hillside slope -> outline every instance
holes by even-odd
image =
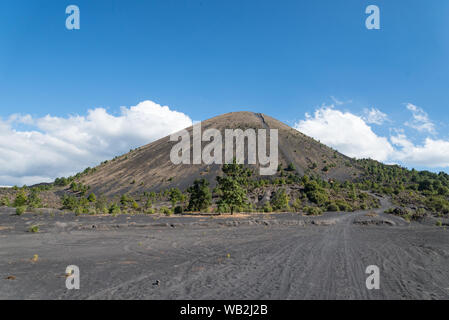
[[[82,177],[81,182],[90,186],[95,193],[109,196],[127,193],[131,194],[146,191],[158,191],[173,187],[177,187],[184,191],[196,178],[204,178],[210,181],[211,185],[215,186],[215,178],[221,171],[221,165],[174,165],[170,160],[170,152],[175,142],[170,142],[169,136],[134,150],[110,161],[106,161],[86,175]],[[235,112],[218,116],[202,122],[202,132],[211,127],[220,130],[224,138],[224,129],[278,129],[279,135],[279,162],[284,169],[292,162],[298,175],[309,174],[319,175],[324,179],[333,179],[341,181],[353,180],[361,176],[363,171],[354,160],[343,155],[271,117],[261,114],[249,112]],[[258,175],[257,165],[249,165],[254,168],[254,172]],[[186,128],[190,133],[192,140],[193,128]],[[203,142],[204,147],[209,142]]]

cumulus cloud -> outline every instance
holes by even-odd
[[[420,132],[427,132],[432,134],[436,133],[434,124],[429,118],[427,113],[421,108],[410,103],[409,102],[406,106],[407,109],[412,112],[412,120],[405,123],[406,126],[410,127],[419,131]]]
[[[386,121],[388,121],[388,115],[375,108],[370,108],[372,109],[364,109],[364,114],[363,118],[367,124],[372,124],[381,125]]]
[[[337,110],[332,106],[317,109],[313,116],[306,114],[306,119],[297,123],[294,128],[324,143],[349,156],[357,158],[370,158],[389,163],[400,163],[409,167],[449,168],[449,141],[426,137],[422,144],[416,144],[407,137],[403,130],[397,130],[388,138],[377,135],[368,124],[377,122],[369,121],[366,117],[360,117],[349,112],[344,112]],[[434,128],[426,113],[412,104],[408,104],[407,108],[415,114],[414,120],[426,129],[421,129],[429,133],[434,133]]]
[[[59,176],[67,176],[119,154],[126,152],[133,148],[143,145],[192,125],[192,121],[187,115],[150,101],[145,101],[129,108],[122,107],[119,115],[110,114],[107,110],[100,108],[89,110],[86,116],[55,117],[48,115],[41,118],[34,119],[30,116],[14,115],[5,120],[0,120],[0,185],[29,184],[46,181],[50,181]],[[26,124],[30,129],[21,131],[14,128],[17,123]]]
[[[323,143],[334,148],[343,153],[351,157],[362,158],[370,158],[381,161],[386,161],[394,151],[394,149],[386,137],[377,136],[362,118],[349,112],[344,112],[337,110],[331,107],[323,107],[315,111],[314,116],[306,115],[306,120],[299,121],[294,127],[305,134],[320,140]]]
[[[409,141],[404,134],[399,134],[391,137],[391,142],[401,148],[395,152],[395,157],[397,160],[407,164],[410,166],[419,166],[433,168],[442,168],[449,167],[449,141],[439,139],[437,140],[427,137],[422,145],[416,145]]]

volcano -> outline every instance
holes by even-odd
[[[215,177],[221,173],[221,165],[217,164],[208,165],[204,164],[173,164],[170,160],[170,153],[172,148],[177,142],[171,142],[168,136],[131,151],[126,154],[104,162],[82,177],[80,181],[89,186],[94,193],[109,196],[128,193],[132,194],[147,191],[158,191],[175,187],[184,190],[198,178],[204,178],[210,182],[211,186],[215,186]],[[289,166],[292,173],[301,176],[305,174],[320,176],[324,180],[353,181],[363,176],[363,169],[357,165],[356,161],[324,145],[312,138],[305,135],[282,122],[264,114],[249,112],[231,112],[201,122],[202,130],[217,129],[224,135],[226,129],[240,129],[244,131],[248,129],[278,129],[278,162],[281,169]],[[259,164],[247,165],[254,168],[256,180]],[[192,138],[193,127],[186,128]],[[209,142],[203,142],[204,146]]]

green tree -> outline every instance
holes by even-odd
[[[14,207],[18,207],[23,206],[27,204],[28,198],[26,194],[25,190],[21,189],[17,194],[13,204]]]
[[[92,202],[96,202],[96,195],[94,193],[90,193],[87,199],[89,200],[87,201],[94,203]]]
[[[245,187],[243,186],[247,184],[248,178],[250,175],[250,171],[245,169],[242,164],[237,164],[235,158],[232,164],[224,164],[222,170],[225,175],[224,177],[217,176],[217,180],[218,184],[217,189],[220,195],[219,203],[227,205],[230,209],[232,215],[235,210],[244,205],[247,201],[247,193]]]
[[[121,212],[120,208],[116,203],[112,203],[109,209],[109,213],[112,214],[120,214]]]
[[[171,190],[170,188],[169,199],[172,205],[172,207],[175,207],[176,203],[182,201],[183,199],[183,195],[181,191],[177,188],[172,188]]]
[[[187,191],[190,195],[188,207],[188,211],[200,211],[205,209],[209,207],[211,203],[212,198],[211,193],[209,187],[209,182],[204,179],[196,179],[191,187],[188,188]]]
[[[42,202],[39,196],[39,192],[38,190],[33,188],[31,191],[27,201],[30,207],[33,208],[38,208],[42,207]]]
[[[285,189],[278,189],[272,198],[270,202],[274,210],[284,210],[289,208],[289,197],[286,192]]]

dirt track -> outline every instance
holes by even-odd
[[[365,212],[327,214],[319,218],[303,217],[296,214],[286,214],[240,218],[198,218],[192,217],[156,218],[145,216],[91,217],[28,215],[17,217],[2,209],[0,216],[0,299],[179,299],[449,299],[449,231],[441,227],[416,223],[409,224],[400,219],[380,213],[377,217],[368,217]],[[81,289],[68,291],[65,287],[65,267],[73,264],[79,266],[81,273]],[[366,277],[365,270],[368,265],[377,265],[380,269],[380,290],[367,290],[365,284]],[[36,234],[25,232],[31,224],[41,224],[41,231]],[[38,257],[36,263],[30,260],[36,253]],[[16,279],[5,279],[11,275]]]

